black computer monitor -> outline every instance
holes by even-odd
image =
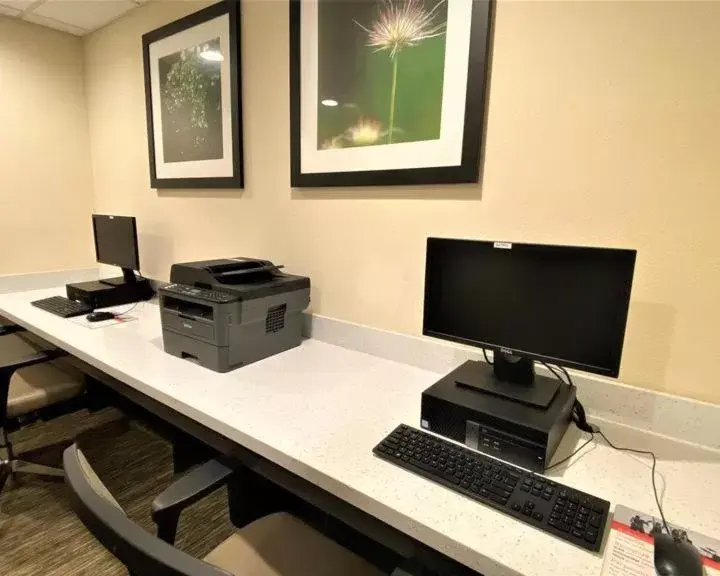
[[[532,404],[546,405],[555,393],[559,382],[543,378],[544,391],[529,391],[535,381],[534,360],[614,377],[618,376],[628,311],[636,252],[630,250],[428,238],[427,247],[423,334],[495,351],[492,380],[480,378],[462,384]]]
[[[97,262],[121,267],[123,274],[123,279],[108,279],[101,282],[112,284],[135,282],[136,278],[133,270],[140,270],[136,223],[135,217],[104,215],[93,215],[92,218]]]

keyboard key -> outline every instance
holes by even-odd
[[[509,491],[491,486],[489,490],[491,494],[495,494],[500,497],[506,500],[510,497],[511,493]]]
[[[585,540],[591,543],[595,543],[597,539],[598,533],[598,531],[594,529],[588,529],[585,533],[585,537],[584,535]]]
[[[533,512],[533,518],[538,521],[542,521],[543,519],[543,515],[541,512],[535,511],[537,512]]]
[[[522,510],[522,506],[518,503],[515,503],[511,506],[513,510],[519,512]]]
[[[490,499],[498,503],[503,504],[503,505],[507,503],[508,499],[509,498],[505,497],[492,493],[490,495]]]
[[[599,528],[601,523],[601,517],[597,514],[592,514],[589,518],[588,522],[591,527],[595,528]]]
[[[575,529],[572,530],[572,535],[576,537],[577,538],[581,539],[584,537],[584,533],[581,530]]]

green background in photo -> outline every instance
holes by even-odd
[[[343,147],[354,146],[348,139],[338,138],[362,119],[369,119],[385,133],[389,124],[393,64],[389,50],[378,51],[373,47],[367,47],[368,35],[355,21],[371,30],[384,3],[328,0],[321,0],[319,4],[318,109],[318,149],[335,138]],[[446,40],[444,34],[434,38],[423,40],[413,46],[402,49],[398,56],[393,143],[412,142],[438,139],[440,135]],[[446,22],[447,8],[444,2],[435,12],[434,25]],[[339,102],[338,107],[330,107],[320,104],[325,98]],[[437,0],[425,0],[425,7],[429,12],[435,5]],[[387,144],[386,133],[373,144]]]

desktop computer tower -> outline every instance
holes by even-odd
[[[575,386],[561,385],[547,407],[533,406],[457,384],[467,378],[467,373],[483,373],[486,378],[493,379],[492,367],[479,362],[469,361],[456,369],[423,392],[421,403],[421,427],[460,442],[469,447],[536,472],[542,473],[554,454],[571,421],[576,395]],[[546,376],[536,375],[536,380],[542,381]]]
[[[150,299],[154,295],[154,291],[149,280],[139,278],[134,282],[122,282],[123,278],[75,283],[66,285],[67,299],[82,302],[95,309],[127,304]]]

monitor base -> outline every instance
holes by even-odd
[[[456,370],[455,377],[456,385],[518,402],[533,407],[547,409],[557,394],[561,384],[558,379],[534,374],[531,383],[519,383],[502,379],[497,375],[497,370],[483,362],[477,361],[467,361]],[[497,363],[499,354],[494,355]]]
[[[122,277],[109,278],[100,280],[101,283],[106,284],[112,286],[120,286],[126,284],[130,284],[138,282],[138,278],[136,277],[135,273],[132,269],[126,268],[121,268],[123,275]]]

